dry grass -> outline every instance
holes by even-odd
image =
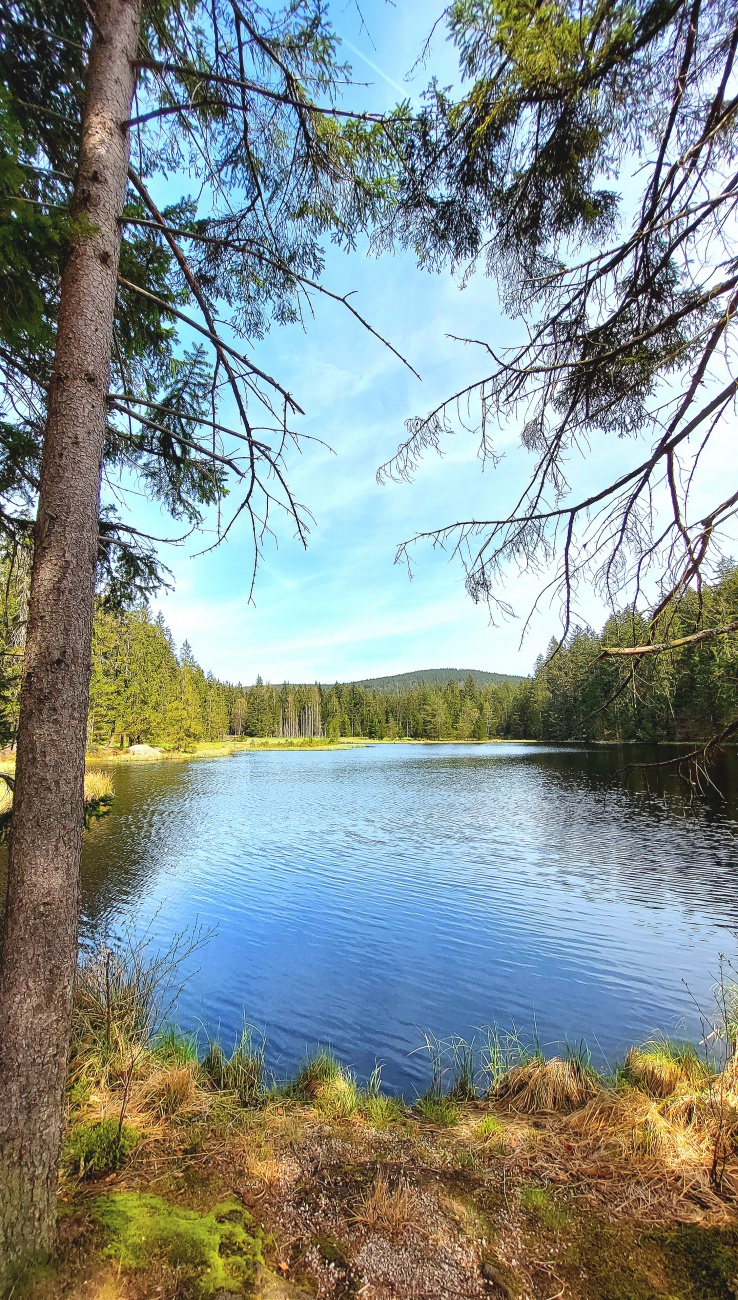
[[[502,1159],[510,1170],[554,1183],[576,1186],[605,1208],[609,1217],[642,1217],[654,1223],[699,1216],[707,1211],[723,1220],[732,1213],[727,1206],[738,1194],[738,1163],[735,1146],[738,1129],[737,1098],[709,1087],[702,1090],[685,1088],[664,1100],[637,1089],[602,1089],[583,1106],[564,1115],[551,1111],[537,1114],[533,1141],[515,1143],[506,1126],[491,1145],[496,1157]],[[719,1186],[716,1182],[716,1155],[719,1159]]]
[[[583,1106],[600,1092],[601,1085],[596,1075],[576,1058],[565,1060],[557,1056],[546,1060],[542,1057],[536,1056],[531,1060],[510,1069],[502,1078],[491,1093],[495,1101],[506,1102],[514,1109],[525,1113],[542,1112],[570,1112]]]
[[[86,805],[112,800],[114,793],[114,787],[110,775],[104,772],[93,770],[85,771],[84,786],[84,799]]]
[[[359,1202],[350,1221],[364,1227],[371,1231],[393,1236],[414,1225],[418,1217],[418,1207],[416,1193],[405,1179],[400,1179],[392,1186],[384,1171],[380,1171],[376,1176],[369,1192]]]
[[[682,1084],[692,1085],[705,1083],[709,1073],[706,1066],[691,1045],[675,1046],[665,1039],[651,1041],[639,1047],[630,1048],[626,1056],[623,1075],[632,1084],[655,1097],[664,1098],[670,1096]]]
[[[198,1086],[199,1068],[195,1065],[156,1068],[150,1073],[145,1072],[131,1092],[131,1108],[160,1120],[184,1113],[202,1109],[207,1100],[203,1089]]]

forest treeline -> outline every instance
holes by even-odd
[[[457,740],[515,738],[557,742],[575,740],[686,740],[708,738],[738,714],[738,642],[731,635],[639,660],[597,659],[605,646],[638,644],[648,638],[647,617],[631,610],[611,617],[599,634],[586,627],[575,627],[563,643],[552,642],[537,663],[533,675],[520,681],[478,685],[470,674],[463,683],[422,684],[390,694],[355,684],[268,684],[259,677],[254,685],[226,683],[201,668],[187,642],[178,649],[163,617],[144,606],[125,611],[108,611],[101,605],[95,616],[88,732],[89,744],[122,746],[138,742],[178,749],[229,736]],[[17,701],[24,636],[27,577],[23,564],[6,557],[0,577],[4,594],[0,632],[3,742],[11,743],[17,722]],[[726,566],[714,584],[704,586],[700,597],[689,591],[669,613],[666,627],[669,640],[688,635],[701,626],[719,626],[738,620],[738,567]]]

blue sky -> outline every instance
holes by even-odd
[[[474,605],[464,591],[461,563],[427,546],[417,547],[412,581],[405,567],[393,564],[397,545],[417,532],[464,517],[496,515],[524,480],[529,457],[517,444],[516,426],[500,429],[495,445],[504,455],[499,467],[481,472],[474,436],[460,434],[448,441],[443,458],[429,453],[412,484],[376,485],[375,474],[403,437],[405,422],[482,373],[482,354],[447,337],[456,335],[509,343],[517,328],[502,316],[493,282],[478,274],[463,291],[449,274],[430,275],[417,269],[410,255],[373,259],[329,250],[325,282],[335,292],[357,291],[354,301],[362,314],[410,360],[423,379],[419,381],[338,305],[319,299],[309,328],[277,328],[256,350],[256,362],[292,391],[306,413],[300,429],[329,444],[333,451],[310,443],[289,458],[289,476],[296,495],[316,516],[307,552],[284,530],[276,547],[267,541],[252,604],[248,600],[251,561],[247,528],[236,528],[225,545],[208,555],[192,556],[204,543],[163,555],[175,573],[176,589],[157,601],[179,644],[187,637],[203,667],[231,680],[341,680],[426,667],[454,666],[527,673],[559,625],[559,606],[542,606],[520,647],[522,623],[540,587],[540,576],[510,571],[505,594],[520,618],[492,625],[486,608]],[[353,103],[384,110],[399,99],[397,86],[416,97],[434,70],[444,82],[453,78],[455,60],[439,25],[427,64],[405,80],[442,8],[419,0],[373,1],[358,11],[354,4],[332,6],[332,16],[357,79],[373,84],[354,93]],[[575,489],[590,487],[621,466],[628,450],[616,442],[569,469]],[[591,593],[583,592],[578,607],[582,618],[598,624],[605,612]]]

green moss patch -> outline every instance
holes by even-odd
[[[527,1210],[535,1215],[545,1227],[552,1231],[556,1231],[565,1227],[569,1221],[569,1215],[557,1202],[553,1193],[548,1188],[536,1186],[521,1187],[520,1198],[523,1205]]]
[[[71,1129],[65,1141],[62,1153],[62,1165],[67,1171],[80,1177],[91,1178],[119,1170],[140,1139],[139,1132],[127,1125],[120,1126],[118,1119],[106,1119],[96,1123],[81,1123]]]
[[[687,1296],[692,1300],[733,1300],[738,1284],[738,1229],[704,1228],[694,1225],[682,1225],[674,1229],[649,1234],[650,1239],[660,1246],[675,1294],[679,1296]]]
[[[140,1269],[163,1259],[204,1296],[223,1290],[242,1291],[253,1279],[257,1266],[263,1262],[261,1234],[247,1231],[252,1222],[251,1216],[238,1202],[232,1201],[217,1205],[208,1213],[203,1214],[177,1206],[153,1195],[122,1192],[95,1199],[92,1208],[93,1216],[105,1230],[108,1240],[105,1253],[126,1268]]]
[[[672,1229],[639,1231],[607,1224],[581,1207],[581,1212],[570,1225],[572,1236],[560,1254],[560,1266],[569,1274],[574,1294],[585,1294],[589,1300],[734,1300],[738,1275],[738,1228],[706,1228],[695,1225],[681,1225]]]

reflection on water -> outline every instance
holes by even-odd
[[[234,1038],[244,1014],[267,1032],[269,1064],[283,1075],[318,1041],[328,1042],[364,1076],[382,1059],[386,1084],[411,1090],[427,1077],[427,1065],[413,1052],[426,1029],[441,1036],[496,1022],[536,1030],[542,1043],[587,1040],[596,1056],[613,1060],[622,1047],[657,1030],[700,1037],[697,1003],[707,1007],[720,953],[737,954],[735,757],[717,775],[727,799],[691,809],[671,777],[650,786],[637,773],[626,789],[611,778],[633,751],[557,749],[501,743],[494,746],[380,746],[353,750],[250,753],[204,763],[116,766],[114,810],[86,835],[83,868],[84,931],[114,930],[131,914],[164,941],[198,919],[219,926],[180,998],[179,1020]]]

